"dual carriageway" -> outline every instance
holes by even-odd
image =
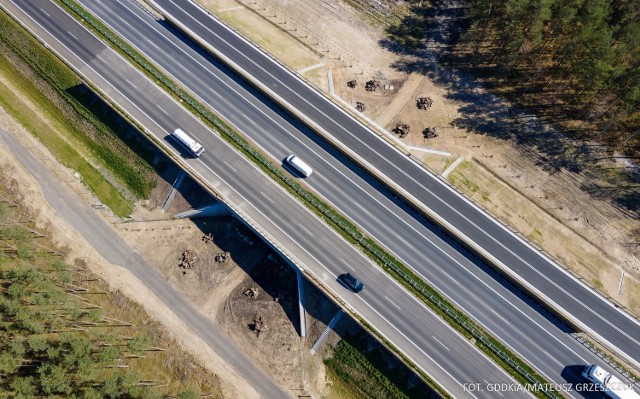
[[[129,0],[100,1],[82,0],[82,4],[139,51],[277,161],[292,153],[301,155],[315,170],[305,183],[406,264],[541,373],[547,380],[559,383],[579,381],[577,366],[600,362],[599,358],[572,336],[572,329],[550,315],[464,248],[439,232],[428,220],[391,194],[380,177],[371,175],[360,166],[369,166],[402,187],[402,196],[429,208],[495,258],[558,306],[571,313],[596,334],[636,361],[639,357],[637,321],[619,311],[459,195],[316,92],[193,3],[187,1],[155,0],[157,6],[260,82],[286,103],[292,104],[309,119],[305,122],[328,133],[363,159],[345,156],[226,67],[165,23],[155,19]],[[2,0],[3,6],[35,33],[165,146],[166,151],[176,152],[165,140],[167,133],[180,126],[192,134],[208,149],[201,159],[186,161],[192,173],[225,198],[225,202],[294,263],[343,300],[349,308],[369,322],[426,373],[443,385],[454,397],[495,397],[488,393],[465,391],[464,382],[494,382],[513,381],[504,372],[311,213],[200,123],[184,109],[51,2],[31,0],[16,2]],[[348,295],[336,282],[334,277],[349,270],[362,277],[368,287],[360,296]],[[522,393],[503,393],[508,397],[522,397]],[[569,392],[569,396],[582,397],[586,395]]]

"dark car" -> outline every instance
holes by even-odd
[[[347,287],[352,291],[356,293],[358,293],[363,290],[364,286],[361,281],[360,281],[349,273],[345,273],[347,274],[343,274],[338,277],[339,282],[340,282]]]

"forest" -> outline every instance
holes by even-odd
[[[513,102],[559,125],[576,139],[587,141],[591,140],[604,145],[611,151],[638,160],[640,140],[640,4],[637,0],[476,0],[466,2],[469,25],[457,39],[450,61],[485,79],[491,88],[503,93]]]
[[[215,379],[194,367],[192,360],[176,348],[139,307],[126,299],[122,294],[109,292],[105,283],[90,273],[85,265],[79,263],[71,265],[64,261],[64,254],[33,223],[30,214],[17,204],[3,196],[6,180],[0,175],[0,315],[0,397],[27,398],[37,397],[58,398],[112,398],[147,399],[167,397],[182,399],[198,399],[200,388],[209,391],[208,398],[218,395]]]

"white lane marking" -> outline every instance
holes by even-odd
[[[105,64],[109,64],[108,63],[101,55],[97,55],[95,56]]]
[[[365,302],[365,305],[368,307],[388,324],[391,328],[395,330],[406,339],[420,352],[431,361],[434,365],[440,369],[459,385],[462,386],[462,384],[437,362],[427,354],[404,334],[378,312]],[[124,100],[128,98],[99,73],[88,64],[78,57],[79,61],[85,65],[89,69],[102,78],[108,86],[112,87],[117,93],[121,95]],[[161,130],[163,129],[162,127],[130,100],[129,101],[133,107],[137,109]],[[305,252],[314,258],[318,263],[322,267],[331,274],[331,273],[327,268],[304,249],[298,245],[303,252]],[[160,89],[160,94],[166,97],[175,104],[179,104],[166,93]],[[52,37],[56,41],[69,52],[75,55],[66,45],[56,38]],[[220,178],[220,176],[200,160],[200,163],[214,175]],[[282,231],[280,227],[276,225],[276,228],[291,240],[295,242],[286,232]],[[42,29],[46,32],[46,30],[40,24],[27,14],[28,17]],[[140,74],[143,78],[150,82],[147,77],[141,74],[141,72],[134,68],[134,73]],[[329,228],[329,234],[335,234],[336,237],[340,238],[337,232]],[[246,201],[246,199],[236,191],[230,185],[229,188]],[[424,304],[420,303],[424,309],[436,316]],[[284,189],[276,184],[275,188],[285,193]],[[303,207],[312,217],[315,216],[312,212],[305,207]],[[268,219],[261,211],[254,207],[264,218]],[[115,56],[120,58],[124,62],[126,61],[118,54],[114,52]],[[409,359],[413,359],[410,355],[401,350]],[[364,257],[364,255],[356,251],[356,256]],[[230,147],[231,151],[235,152],[240,155],[234,148]],[[206,127],[202,122],[196,119],[205,129]],[[399,286],[395,281],[389,278],[391,282]],[[409,300],[416,300],[411,295]],[[250,164],[253,168],[257,169],[257,166]],[[164,147],[171,151],[176,152],[168,147]],[[453,330],[453,334],[458,334],[457,331]],[[10,0],[13,4],[19,8],[12,0]],[[383,334],[381,335],[386,339],[389,339]],[[98,40],[91,32],[88,32]],[[227,161],[222,161],[224,162],[228,165]],[[476,397],[475,395],[471,394],[471,396]],[[195,170],[194,173],[199,174]],[[465,339],[464,343],[468,343]],[[427,372],[424,368],[423,372]],[[477,351],[482,355],[482,352]],[[366,257],[365,260],[369,261]]]
[[[557,364],[560,368],[564,368],[566,365],[557,360],[554,356],[552,356],[547,352],[545,351],[544,353]]]
[[[133,88],[137,89],[139,88],[128,79],[125,79],[126,82],[130,84]]]
[[[340,174],[342,175],[350,181],[357,187],[361,189],[365,194],[371,197],[382,206],[389,211],[391,210],[379,202],[377,199],[372,197],[369,193],[364,190],[354,182],[330,164],[328,164],[332,167]],[[169,40],[169,43],[173,45],[194,61],[204,68],[204,69],[208,71],[208,68],[204,67],[201,63],[196,60],[179,47],[174,44]],[[274,120],[269,116],[264,113],[261,109],[257,108],[256,107],[257,110],[277,125],[281,127],[282,127],[279,123]],[[560,343],[568,349],[577,356],[581,358],[583,357],[577,355],[574,351],[570,349],[562,342],[557,338],[550,334],[549,335],[554,339]],[[215,78],[219,80],[229,88],[237,94],[240,95],[236,90],[232,88],[227,84],[219,78],[214,75],[213,75]],[[414,227],[409,225],[403,220],[401,221],[408,225],[411,229],[415,231],[424,238],[426,238],[422,233],[417,231]],[[509,302],[510,305],[515,308],[519,312],[523,314],[528,318],[533,321],[529,316],[525,314],[519,309]],[[151,28],[166,38],[166,36],[147,23]],[[220,97],[218,93],[211,89],[211,91],[215,94]],[[453,281],[457,284],[460,285],[460,283],[455,280],[451,279]],[[437,248],[442,252],[444,253],[444,251],[438,246]],[[452,259],[450,255],[445,253],[446,256]],[[457,260],[453,259],[456,263],[460,264]],[[465,268],[465,271],[469,273],[470,271]],[[433,244],[434,243],[427,239],[429,242]],[[183,65],[178,64],[183,68],[184,69]],[[245,97],[241,95],[242,98],[246,99]],[[147,22],[143,20],[142,20],[145,24]],[[367,145],[372,151],[373,149],[371,148]],[[537,325],[538,323],[533,322]],[[361,207],[361,209],[363,209],[364,210],[365,209]],[[486,285],[487,284],[483,282],[483,284],[485,284]],[[492,289],[492,291],[494,291],[495,292],[496,291]],[[310,149],[311,151],[316,152]],[[256,123],[252,121],[254,124]],[[304,146],[308,148],[306,145]],[[205,29],[209,30],[208,28]],[[477,279],[477,276],[473,276],[476,277]],[[318,155],[317,152],[316,155]]]
[[[450,351],[450,349],[446,346],[438,339],[434,336],[432,334],[432,338],[442,346],[448,351]]]
[[[298,225],[304,230],[311,236],[313,236],[313,234],[305,227],[301,224],[299,223]]]
[[[398,309],[401,310],[401,308],[385,295],[384,297],[394,306]]]
[[[489,384],[489,383],[485,378],[483,381],[486,385],[485,386],[485,390],[486,388]],[[497,393],[501,395],[499,396],[504,396],[503,394],[498,391],[500,390],[495,390],[493,391]]]
[[[46,15],[48,16],[46,17],[50,17],[50,13],[49,15],[44,9],[40,8],[41,12]]]
[[[271,202],[273,203],[274,201],[268,196],[263,192],[261,190],[260,193],[262,195]]]
[[[212,76],[246,101],[248,101],[245,97],[217,76],[210,73],[208,68],[207,68],[197,60],[178,46],[174,44],[170,39],[168,43],[172,45],[193,61],[199,65]],[[405,224],[411,229],[437,248],[441,252],[458,264],[468,273],[478,280],[481,280],[447,253],[439,246],[436,246],[434,242],[430,240],[421,232],[401,218],[401,223]],[[389,212],[393,212],[390,209],[357,184],[334,166],[327,162],[327,164],[346,179],[351,182],[354,186],[359,188],[366,196],[368,196],[384,208]],[[284,129],[280,124],[262,110],[259,108],[254,106],[256,110],[262,114],[278,126]],[[520,313],[540,327],[541,329],[542,327],[520,309],[510,302],[509,305],[514,308]],[[583,358],[577,355],[574,351],[568,348],[566,344],[551,334],[547,331],[543,329],[550,336],[581,359]],[[162,36],[166,38],[164,34],[153,27],[144,20],[138,17],[143,22]],[[317,156],[320,157],[316,152],[294,136],[294,138]],[[489,287],[485,282],[481,282],[491,289],[496,294],[506,300],[506,299],[491,287]],[[448,277],[458,285],[460,285],[460,283],[447,274]],[[424,276],[412,267],[412,269],[424,278]],[[368,213],[368,211],[356,203],[363,210]],[[216,91],[210,90],[219,96]],[[377,235],[373,234],[373,238]],[[511,345],[511,349],[515,349]],[[371,150],[374,150],[368,146]]]
[[[157,48],[159,48],[157,44],[150,39],[148,38],[146,38],[147,42],[148,42],[153,46]]]
[[[266,69],[264,65],[260,65],[246,54],[238,51],[238,54],[254,65],[272,78],[274,82],[274,87],[278,83],[285,87],[302,101],[321,114],[326,118],[378,156],[391,167],[395,169],[424,190],[432,195],[452,211],[457,214],[482,233],[514,256],[552,285],[570,297],[579,305],[582,304],[579,300],[542,273],[518,255],[465,216],[459,211],[402,169],[386,158],[380,153],[357,137],[347,129],[331,118],[323,111],[310,103],[308,99],[290,88]],[[535,253],[548,262],[558,270],[570,276],[567,272],[553,262],[497,221],[441,180],[424,170],[420,169],[424,174],[467,203],[476,211],[492,222],[514,238],[522,243]],[[193,16],[189,15],[190,18],[204,29],[225,43],[231,48],[236,48]],[[273,59],[257,48],[256,50],[263,54],[266,60],[290,76],[295,77],[292,73],[281,66]],[[324,101],[335,109],[339,111],[339,107],[316,90],[310,90],[316,97]],[[616,326],[588,306],[583,305],[585,309],[604,322],[615,328]],[[380,136],[375,134],[373,136],[390,148],[402,155],[398,150]],[[250,43],[238,35],[223,24],[219,25],[250,46]],[[367,129],[363,124],[351,115],[344,113],[347,117],[363,128]],[[640,343],[624,331],[619,332],[640,346]],[[613,308],[612,304],[591,290],[590,292]],[[638,324],[637,320],[632,319],[630,315],[621,312],[621,314]],[[469,238],[454,226],[452,226],[461,236]],[[584,284],[574,278],[573,281],[588,289]],[[179,7],[174,1],[170,0],[174,6]],[[211,20],[217,21],[209,16]],[[414,198],[412,194],[407,194]],[[546,298],[551,302],[556,302]]]
[[[69,31],[67,31],[68,35],[72,37],[77,41],[79,41],[79,39],[73,34]]]
[[[223,163],[225,163],[228,167],[236,172],[238,171],[226,161],[223,161]]]
[[[220,98],[221,98],[221,95],[213,89],[214,88],[209,87],[209,91],[210,91],[215,95]]]
[[[354,202],[355,205],[367,214],[371,213],[364,207],[358,203],[356,202]]]
[[[512,324],[508,322],[505,318],[498,314],[495,310],[491,309],[491,312],[496,316],[502,320],[505,324],[509,325]]]
[[[355,270],[352,265],[342,258],[340,258],[340,261],[343,263],[349,268],[354,271],[355,271]]]
[[[161,105],[156,105],[162,112],[168,115],[168,112],[161,107],[159,106]]]

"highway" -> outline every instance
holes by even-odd
[[[538,251],[460,195],[439,179],[383,140],[272,59],[233,32],[189,0],[151,0],[164,13],[179,21],[191,31],[245,71],[319,127],[335,142],[340,143],[390,182],[396,183],[407,196],[445,221],[461,236],[466,236],[479,250],[488,254],[504,269],[534,290],[549,303],[583,328],[607,343],[631,361],[640,365],[640,326],[638,322],[584,285]],[[113,4],[114,9],[120,6]]]
[[[53,50],[77,70],[79,74],[106,95],[141,126],[168,152],[179,158],[182,154],[168,138],[168,134],[178,126],[189,132],[202,143],[207,151],[198,159],[184,160],[191,174],[214,189],[237,214],[294,263],[305,267],[305,272],[310,274],[368,323],[373,326],[419,367],[445,387],[452,396],[463,398],[491,398],[496,394],[488,391],[471,393],[463,388],[465,382],[514,382],[505,372],[453,330],[311,212],[304,207],[251,163],[151,81],[51,1],[31,0],[0,0],[2,7],[28,27]],[[282,392],[271,384],[261,385],[254,377],[250,362],[227,354],[226,348],[212,345],[240,375],[250,381],[256,381],[254,387],[266,398],[283,398]],[[365,276],[366,288],[359,296],[348,292],[335,279],[347,269],[352,269],[356,275]],[[502,392],[504,398],[531,397],[520,392]],[[153,291],[172,309],[174,304],[163,292]],[[186,315],[183,320],[198,332],[194,325],[194,315]],[[128,264],[131,259],[125,258],[115,262]]]
[[[277,161],[292,153],[300,155],[316,170],[305,182],[335,207],[340,210],[442,292],[459,307],[469,314],[543,374],[548,380],[560,383],[580,381],[579,369],[571,366],[601,363],[600,359],[571,336],[569,329],[552,318],[502,279],[455,244],[443,237],[425,220],[389,195],[383,187],[335,150],[318,139],[300,124],[288,117],[220,65],[177,37],[130,1],[116,0],[107,4],[83,0],[84,5],[98,16],[115,31],[134,45],[149,59],[161,66],[179,82],[198,96]],[[395,303],[404,311],[404,305]]]
[[[187,298],[171,286],[156,269],[149,264],[108,224],[98,215],[91,205],[81,198],[55,175],[42,160],[35,156],[13,136],[0,127],[0,142],[7,146],[13,154],[39,183],[45,198],[58,215],[68,223],[109,262],[126,268],[149,288],[160,300],[169,305],[175,314],[186,323],[212,348],[222,357],[229,360],[240,372],[243,378],[263,396],[278,396],[285,397],[286,393],[274,384],[268,376],[251,362],[249,358],[220,330],[194,308]]]

